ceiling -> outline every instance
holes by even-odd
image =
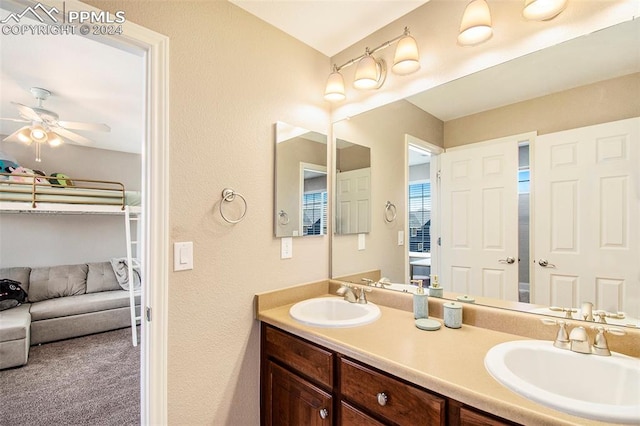
[[[58,114],[61,121],[70,121],[108,124],[110,132],[73,131],[91,140],[89,147],[136,153],[141,153],[143,137],[144,109],[144,63],[142,55],[119,49],[85,37],[60,35],[40,36],[26,34],[13,36],[3,35],[0,53],[0,118],[20,118],[18,111],[11,101],[28,106],[37,106],[36,101],[30,91],[30,87],[40,87],[48,90],[53,94],[44,102],[43,107]],[[0,134],[9,135],[26,124],[0,120]],[[21,19],[20,24],[41,24],[25,16]],[[10,12],[0,8],[0,19],[7,17]],[[74,142],[65,139],[66,144]]]
[[[376,31],[429,1],[430,0],[354,0],[346,1],[330,0],[284,1],[262,0],[229,0],[229,1],[324,54],[331,57]]]

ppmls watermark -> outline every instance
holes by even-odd
[[[55,7],[49,7],[39,2],[33,6],[29,6],[18,13],[14,12],[0,19],[1,31],[2,35],[95,35],[114,35],[123,33],[122,25],[126,20],[125,11],[117,11],[113,14],[106,11],[66,10],[66,3],[63,2],[62,11]],[[33,24],[28,20],[34,20],[39,22]]]

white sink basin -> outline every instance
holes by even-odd
[[[495,346],[488,351],[485,357],[485,366],[488,371],[498,382],[517,393],[529,399],[563,412],[590,419],[608,422],[634,424],[640,424],[640,359],[613,352],[610,357],[593,355],[587,355],[556,348],[551,341],[524,340],[503,343]]]
[[[290,314],[295,320],[308,325],[323,327],[349,327],[358,326],[370,323],[379,318],[381,314],[379,307],[371,303],[364,304],[352,303],[338,297],[325,297],[305,300],[297,303],[290,308]]]

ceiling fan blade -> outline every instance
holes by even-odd
[[[19,142],[19,139],[17,138],[17,134],[23,130],[29,128],[29,126],[24,126],[19,129],[5,138],[4,137],[3,141],[14,142]]]
[[[5,121],[19,122],[24,123],[29,123],[32,121],[30,120],[23,119],[5,118],[0,118],[0,120]]]
[[[99,131],[108,132],[111,130],[109,126],[105,124],[97,123],[86,123],[82,122],[64,121],[60,120],[56,123],[60,126],[66,129],[82,130],[93,131]]]
[[[10,102],[14,105],[15,105],[19,112],[21,116],[25,118],[26,119],[38,121],[42,121],[42,119],[37,112],[30,107],[14,102]]]
[[[60,127],[51,128],[51,131],[65,138],[81,144],[91,144],[92,142],[91,140],[82,136],[72,132]]]

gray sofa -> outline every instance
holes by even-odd
[[[25,365],[28,360],[29,346],[38,344],[122,328],[130,326],[129,293],[119,285],[110,262],[33,268],[25,267],[0,268],[0,278],[6,278],[18,281],[28,294],[27,303],[0,312],[0,369]],[[135,302],[139,313],[140,297],[137,291]]]

